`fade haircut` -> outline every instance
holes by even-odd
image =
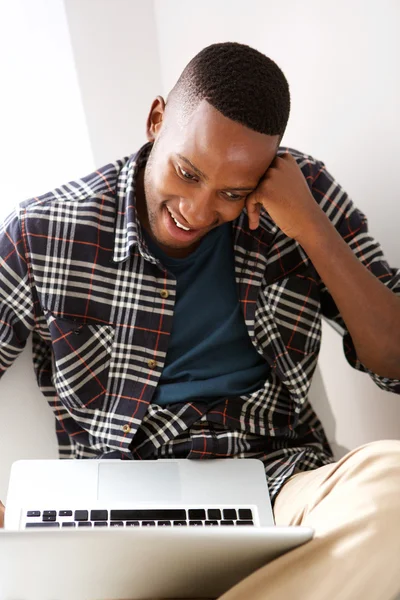
[[[283,73],[274,61],[250,46],[234,42],[215,43],[200,51],[186,66],[167,98],[167,103],[176,103],[187,119],[199,103],[204,99],[226,117],[260,133],[272,136],[279,135],[279,144],[287,125],[290,109],[290,96],[288,83]]]

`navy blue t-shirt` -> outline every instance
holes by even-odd
[[[195,251],[185,258],[171,258],[162,251],[150,237],[148,233],[144,231],[145,239],[151,252],[177,279],[176,301],[172,328],[165,365],[152,400],[159,405],[203,399],[212,403],[225,397],[247,394],[263,386],[269,371],[269,365],[255,349],[249,337],[238,298],[235,279],[231,223],[227,223],[209,232],[201,241]]]

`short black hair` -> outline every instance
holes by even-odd
[[[290,99],[289,86],[284,74],[274,61],[250,46],[234,42],[211,44],[199,52],[186,66],[168,97],[167,103],[172,97],[190,113],[194,110],[199,102],[204,99],[225,116],[255,131],[272,136],[277,135],[282,139],[288,121],[290,109]]]

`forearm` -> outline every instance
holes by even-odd
[[[326,216],[322,211],[310,224],[298,241],[308,255],[335,302],[352,338],[359,360],[370,370],[383,377],[400,378],[400,299],[371,273],[354,254]]]

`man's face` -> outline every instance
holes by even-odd
[[[168,255],[178,257],[186,256],[196,248],[201,238],[212,229],[237,218],[244,207],[246,198],[257,186],[259,181],[274,159],[280,136],[268,136],[253,131],[225,117],[205,100],[201,102],[185,124],[179,116],[176,107],[163,106],[162,99],[153,103],[148,123],[148,138],[155,141],[144,172],[144,197],[138,193],[137,207],[140,221],[157,243]]]

